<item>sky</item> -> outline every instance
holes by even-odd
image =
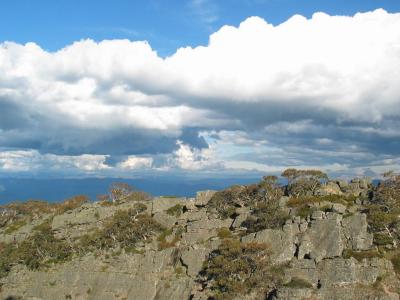
[[[49,1],[5,0],[0,2],[0,177],[42,177],[47,178],[160,176],[181,175],[195,178],[279,173],[286,168],[319,168],[331,174],[346,176],[377,176],[387,170],[400,168],[400,1],[360,1],[272,0],[104,1]]]

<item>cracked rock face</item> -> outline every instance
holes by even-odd
[[[343,258],[344,251],[354,251],[358,252],[377,250],[373,243],[373,235],[368,232],[367,216],[355,207],[350,208],[340,203],[324,203],[316,205],[307,217],[293,216],[282,226],[272,229],[266,229],[246,235],[240,224],[251,214],[251,208],[244,206],[235,208],[236,214],[224,220],[207,211],[207,205],[215,191],[198,192],[196,199],[172,198],[156,198],[146,202],[147,213],[171,232],[165,237],[166,248],[159,249],[157,239],[141,243],[138,251],[131,253],[121,252],[115,255],[107,252],[99,254],[93,253],[74,258],[70,261],[52,266],[46,270],[32,271],[21,265],[14,266],[8,276],[0,279],[1,286],[0,297],[17,296],[27,299],[146,299],[154,300],[187,299],[207,300],[209,296],[199,281],[199,274],[203,269],[204,262],[219,246],[224,237],[220,235],[221,228],[240,237],[243,243],[255,242],[268,244],[271,254],[271,263],[283,269],[283,284],[275,289],[268,295],[268,299],[357,299],[395,300],[400,298],[387,287],[387,282],[393,282],[393,286],[399,283],[389,259],[375,257],[357,260],[352,257]],[[91,230],[101,227],[104,222],[118,210],[129,210],[134,204],[128,202],[106,208],[96,203],[90,203],[53,217],[50,223],[58,238],[66,240],[80,237]],[[371,185],[368,181],[341,182],[330,182],[325,189],[325,194],[362,193]],[[32,233],[32,228],[47,219],[46,215],[23,226],[11,234],[0,233],[0,241],[6,242],[23,240]],[[255,291],[237,299],[265,299],[266,295]],[[183,208],[176,216],[168,210],[178,205]],[[283,196],[279,205],[285,208],[289,198]],[[329,212],[323,211],[323,207],[328,207]]]
[[[373,240],[373,235],[367,231],[368,224],[367,219],[365,214],[354,214],[354,215],[347,217],[342,220],[343,232],[344,237],[346,241],[346,248],[354,250],[367,250],[372,248]]]

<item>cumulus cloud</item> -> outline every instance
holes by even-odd
[[[138,169],[151,168],[153,163],[153,158],[149,157],[143,157],[129,156],[127,159],[119,163],[118,166],[119,167],[123,169],[127,169],[132,170]]]
[[[179,147],[168,160],[167,167],[176,167],[180,169],[187,170],[202,170],[206,169],[211,170],[223,167],[222,163],[215,160],[213,153],[213,149],[199,149],[193,148],[188,145],[183,143],[182,141],[178,141],[177,144]]]
[[[18,150],[1,152],[0,167],[4,170],[20,170],[33,169],[42,158],[56,165],[69,164],[84,171],[105,170],[111,167],[105,162],[108,156],[123,155],[128,159],[117,164],[116,168],[131,169],[159,167],[154,161],[163,154],[171,166],[187,170],[211,169],[222,163],[227,167],[242,167],[247,160],[247,169],[293,165],[362,166],[374,161],[395,160],[399,157],[400,145],[398,130],[400,126],[400,14],[391,14],[381,10],[348,16],[332,16],[322,13],[315,13],[310,20],[296,14],[285,22],[275,26],[258,17],[248,18],[237,27],[226,25],[210,36],[208,46],[179,48],[174,55],[162,59],[145,41],[108,40],[97,43],[91,40],[82,40],[55,52],[48,52],[34,42],[23,45],[4,41],[0,46],[0,148]],[[205,0],[192,2],[204,8]]]
[[[58,171],[62,173],[75,169],[86,172],[105,170],[110,168],[106,163],[107,155],[93,155],[85,154],[77,156],[71,156],[48,154],[41,155],[37,150],[14,150],[12,151],[4,151],[0,152],[0,173],[5,172],[9,173],[15,172]]]

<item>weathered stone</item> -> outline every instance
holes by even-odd
[[[321,211],[313,211],[312,216],[311,214],[311,219],[314,220],[320,220],[324,219],[325,215],[325,213]]]
[[[332,210],[337,213],[342,214],[344,214],[346,211],[347,207],[345,205],[338,203],[333,203],[332,206]]]
[[[187,232],[182,234],[182,243],[186,244],[187,245],[192,245],[198,243],[203,243],[213,237],[217,236],[217,234],[216,230],[202,229],[203,230],[198,230],[194,232]]]
[[[305,259],[297,260],[293,260],[290,264],[289,268],[285,270],[285,281],[289,282],[294,278],[299,278],[306,282],[310,283],[314,287],[313,295],[318,299],[394,299],[385,297],[389,296],[384,293],[378,294],[376,298],[367,298],[375,294],[371,292],[372,286],[377,280],[392,270],[390,262],[384,259],[373,258],[369,260],[364,260],[361,264],[352,258],[349,259],[335,258],[333,259],[327,259],[315,264],[314,260]],[[339,286],[348,288],[350,297],[340,293],[341,297],[337,297],[338,293],[334,290]],[[285,299],[282,295],[288,295],[289,291],[285,289],[279,289],[277,295],[281,295],[276,299]],[[294,291],[297,289],[290,289]]]
[[[24,299],[142,299],[146,300],[189,299],[205,300],[212,296],[213,291],[203,284],[198,275],[203,266],[203,262],[221,243],[218,233],[219,229],[225,227],[235,228],[233,235],[240,236],[240,225],[251,212],[245,205],[236,209],[237,218],[222,220],[216,218],[207,207],[211,191],[198,195],[198,199],[157,198],[144,202],[153,218],[167,228],[174,228],[173,232],[165,238],[167,242],[174,242],[175,246],[159,251],[159,242],[156,234],[153,238],[136,243],[135,248],[144,254],[128,254],[117,247],[111,251],[96,251],[97,259],[92,253],[82,257],[78,256],[65,263],[55,265],[45,270],[31,271],[21,265],[14,266],[8,276],[0,278],[0,298],[11,296],[20,296]],[[268,299],[297,299],[400,300],[397,293],[400,284],[391,262],[384,258],[365,259],[359,262],[353,258],[345,259],[340,256],[344,248],[361,251],[373,248],[372,235],[368,232],[366,215],[358,212],[361,208],[357,205],[347,208],[340,204],[325,202],[313,204],[311,216],[305,220],[293,215],[282,228],[264,230],[242,237],[242,242],[255,242],[269,244],[271,251],[271,261],[284,272],[283,284],[270,294]],[[138,202],[126,201],[117,205],[104,207],[97,203],[87,203],[76,209],[54,216],[52,225],[57,237],[70,241],[82,234],[102,226],[108,217],[112,216],[116,211],[129,209]],[[17,236],[17,243],[32,234],[32,227],[42,223],[44,218],[31,220],[11,235],[4,235],[4,229],[0,231],[0,241],[12,241]],[[370,183],[357,180],[350,184],[334,183],[347,195],[357,189],[363,193],[370,190]],[[235,300],[248,300],[265,299],[265,290],[257,289],[245,295],[238,294]],[[166,211],[177,204],[186,207],[179,217],[172,216]],[[332,212],[321,211],[327,204]],[[178,231],[181,238],[178,242],[174,240]],[[392,278],[392,283],[388,284],[387,278]]]
[[[368,233],[367,229],[368,225],[366,215],[364,214],[355,214],[342,219],[343,233],[344,237],[346,241],[346,247],[355,250],[367,250],[371,248],[373,244],[373,234]]]
[[[182,252],[181,257],[182,263],[186,266],[187,270],[187,275],[194,277],[198,275],[202,268],[204,260],[206,259],[209,254],[213,249],[211,247],[207,248],[206,247],[192,248],[190,246],[190,248]]]
[[[231,227],[233,228],[237,228],[241,227],[241,224],[247,219],[250,214],[248,213],[246,214],[242,214],[238,215],[232,223]]]
[[[316,195],[326,196],[327,195],[339,195],[343,194],[339,185],[334,181],[330,181],[325,184],[324,184],[316,191]]]
[[[92,255],[60,265],[47,271],[30,271],[24,268],[14,269],[9,276],[9,283],[4,284],[0,295],[5,298],[10,295],[21,296],[25,299],[65,299],[70,297],[74,299],[159,299],[188,299],[193,281],[184,278],[180,279],[175,279],[167,286],[161,277],[169,272],[173,275],[173,249],[156,252],[151,251],[144,254],[127,255],[107,261],[95,259]],[[21,282],[26,283],[21,286]]]
[[[208,216],[206,210],[200,210],[198,211],[190,211],[183,214],[181,218],[183,218],[188,222],[198,221],[206,219],[208,219]]]
[[[342,192],[344,192],[348,189],[349,185],[348,181],[344,180],[339,180],[341,179],[337,180],[336,181],[336,182],[340,188]]]
[[[311,298],[313,291],[312,289],[304,288],[280,288],[277,292],[273,299],[280,300],[294,300],[313,299]]]
[[[286,206],[288,201],[289,201],[290,197],[286,196],[284,196],[280,198],[279,201],[279,205],[280,207],[284,207]]]
[[[183,206],[185,206],[186,205],[188,200],[185,198],[175,198],[161,197],[157,197],[159,198],[155,198],[150,202],[152,203],[151,214],[155,214],[159,212],[165,211],[174,206],[179,204]]]
[[[159,212],[154,214],[153,216],[154,220],[155,220],[165,227],[168,228],[172,227],[178,220],[175,216],[171,216],[164,211],[163,212]]]
[[[296,250],[295,241],[295,235],[298,231],[298,228],[296,224],[292,224],[287,226],[284,230],[276,229],[266,229],[257,233],[248,235],[243,237],[242,240],[244,242],[253,242],[264,243],[271,247],[271,258],[274,263],[280,263],[284,262],[289,261],[293,258]]]
[[[97,222],[96,211],[98,214],[106,210],[99,209],[76,209],[64,214],[58,215],[53,218],[52,225],[53,230],[59,230],[60,228],[86,224],[93,223]],[[108,214],[112,216],[112,213]]]
[[[211,190],[207,190],[205,191],[201,191],[197,192],[195,201],[195,205],[198,206],[204,206],[208,204],[208,203],[212,197],[216,192],[216,191]]]
[[[219,219],[208,219],[196,221],[188,223],[187,228],[187,232],[192,232],[203,229],[216,229],[224,227],[228,227],[229,228],[232,222],[232,219],[227,219],[223,220]]]
[[[300,239],[299,252],[298,254],[300,258],[307,257],[314,258],[317,262],[325,258],[329,258],[341,256],[344,246],[341,236],[342,233],[340,223],[341,218],[336,214],[327,214],[327,219],[312,221],[310,226]]]

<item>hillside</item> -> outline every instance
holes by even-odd
[[[380,299],[400,299],[400,259],[398,245],[400,238],[400,176],[391,173],[376,187],[367,179],[354,179],[349,182],[329,179],[321,172],[288,169],[283,174],[289,181],[288,186],[280,186],[275,176],[266,176],[259,183],[243,186],[234,186],[222,191],[200,191],[195,198],[151,197],[122,184],[114,185],[101,201],[89,203],[84,196],[77,196],[59,204],[34,201],[2,206],[0,221],[0,296],[5,299],[205,299]]]

